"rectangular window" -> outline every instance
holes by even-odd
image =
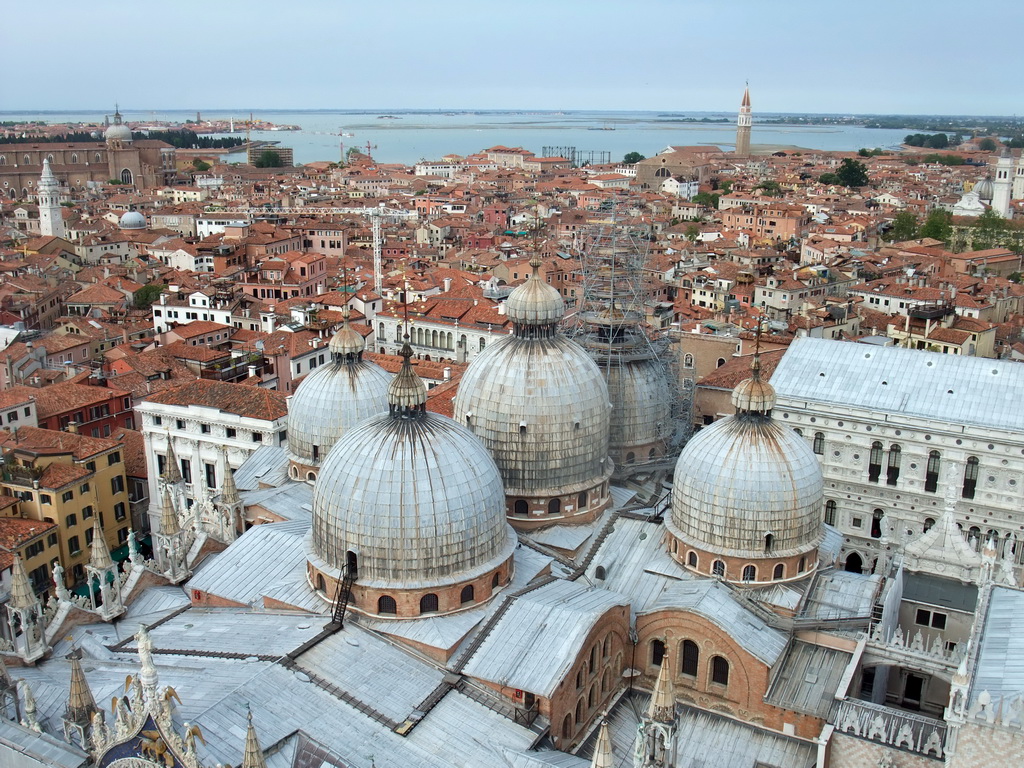
[[[945,630],[947,621],[947,615],[939,612],[922,609],[917,609],[916,613],[915,622],[918,626],[929,627],[940,630]]]
[[[47,545],[51,547],[57,545],[58,541],[58,533],[51,533],[47,539]]]
[[[204,463],[205,482],[208,488],[212,489],[216,487],[216,468],[214,464],[208,463]]]
[[[117,531],[119,545],[123,545],[127,542],[128,538],[128,534],[129,530],[128,527],[122,527]]]
[[[89,492],[90,491],[90,487],[89,483],[85,483],[80,486],[80,493],[84,494]]]
[[[176,428],[180,430],[184,430],[185,428],[185,421],[181,419],[177,419],[176,422]]]
[[[67,491],[62,494],[62,502],[70,502],[73,498],[73,491]]]
[[[116,451],[108,455],[108,467],[113,465],[121,462],[120,453]]]
[[[121,475],[117,475],[111,479],[111,492],[114,494],[120,493],[124,491],[124,477]]]
[[[205,434],[209,434],[211,430],[211,429],[210,425],[206,424],[201,424],[200,427],[201,433]]]
[[[187,459],[181,459],[180,461],[182,478],[186,484],[192,484],[191,467],[191,462]]]
[[[93,517],[93,508],[91,505],[84,507],[82,511],[82,515],[83,519],[89,519]]]
[[[157,426],[162,425],[162,418],[159,416],[154,416],[153,419],[153,424]]]
[[[263,442],[263,437],[262,433],[256,432],[252,432],[252,442]]]
[[[73,555],[77,554],[80,550],[80,544],[78,536],[71,536],[68,542],[69,552]]]
[[[93,540],[94,528],[90,528],[85,531],[85,542],[87,546],[91,544]]]
[[[235,438],[237,434],[236,428],[229,428],[231,427],[225,429],[225,434],[227,438]]]
[[[40,494],[40,504],[52,504],[52,499],[50,495],[46,494]]]
[[[115,520],[120,521],[124,519],[126,515],[125,508],[125,504],[122,502],[118,502],[114,507]]]

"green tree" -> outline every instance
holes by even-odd
[[[690,224],[686,229],[685,234],[686,238],[691,242],[695,242],[700,234],[700,228],[695,224]]]
[[[133,303],[136,309],[148,309],[159,297],[162,291],[163,287],[155,284],[147,284],[138,290],[134,295]]]
[[[694,202],[709,208],[717,209],[718,207],[720,196],[714,193],[700,192],[692,198],[692,202]]]
[[[767,180],[758,184],[755,188],[755,190],[761,190],[765,196],[774,197],[782,197],[782,187],[776,180]]]
[[[720,185],[720,189],[723,194],[728,194],[730,193],[734,183],[732,180],[727,180]]]
[[[1022,272],[1014,272],[1009,275],[1007,279],[1015,283],[1021,283],[1022,279]]]
[[[936,209],[929,212],[924,224],[920,228],[918,232],[918,237],[923,238],[929,238],[948,243],[952,233],[951,222],[952,216],[950,212],[942,209]]]
[[[972,246],[974,250],[984,250],[998,246],[1007,228],[1007,222],[995,209],[989,208],[976,219],[973,226]]]
[[[261,152],[259,156],[254,163],[254,166],[260,168],[271,168],[282,167],[283,164],[279,153],[271,149],[268,149]]]
[[[861,187],[869,184],[869,179],[866,166],[862,162],[845,157],[836,172],[838,178],[840,183],[847,187]]]
[[[204,172],[209,170],[212,166],[208,163],[199,158],[195,158],[192,162],[192,165],[195,170],[199,172]]]
[[[885,238],[890,241],[899,242],[913,239],[917,236],[918,230],[918,223],[917,219],[911,211],[900,211],[894,218],[892,225],[886,233]]]
[[[628,164],[630,165],[635,164],[645,159],[645,156],[635,151],[631,151],[624,156],[623,161],[624,164]]]
[[[996,142],[991,138],[986,137],[981,140],[978,145],[980,150],[990,152],[996,151],[997,146]]]
[[[830,172],[826,172],[819,177],[819,182],[823,184],[830,185],[835,185],[841,183],[839,178],[837,174]]]

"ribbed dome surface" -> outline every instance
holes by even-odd
[[[137,211],[132,210],[126,212],[120,217],[119,224],[119,228],[125,230],[145,229],[148,226],[144,215]]]
[[[670,431],[671,412],[670,391],[665,369],[660,362],[652,358],[609,367],[606,372],[610,400],[613,406],[610,416],[609,445],[613,452],[622,447],[641,445],[667,438]],[[641,460],[647,456],[637,456]]]
[[[315,466],[321,463],[338,439],[351,428],[368,419],[388,412],[387,393],[392,376],[377,365],[360,360],[331,361],[317,369],[302,381],[290,401],[288,420],[288,452],[291,458],[301,464]],[[318,459],[313,459],[313,446],[319,446]]]
[[[530,278],[522,285],[513,290],[506,301],[506,311],[512,322],[522,325],[548,325],[557,323],[563,316],[565,311],[565,304],[558,290],[541,279],[535,266],[534,271]]]
[[[342,326],[332,337],[329,343],[329,349],[332,355],[355,355],[364,351],[365,347],[365,338],[349,324],[347,320]]]
[[[424,411],[408,419],[386,415],[362,424],[343,435],[327,458],[314,489],[312,543],[314,553],[336,569],[344,566],[349,549],[358,556],[359,583],[369,586],[414,588],[455,582],[497,566],[509,557],[517,541],[505,519],[505,500],[499,470],[483,445],[467,430],[446,417]]]
[[[683,541],[720,554],[753,557],[765,557],[765,534],[773,535],[772,555],[778,557],[806,552],[817,546],[822,534],[823,478],[818,460],[805,440],[793,430],[759,413],[742,413],[721,420],[699,431],[688,443],[678,459],[674,477],[671,518],[666,523],[670,531]]]
[[[742,381],[734,388],[731,398],[732,403],[738,412],[744,411],[759,413],[768,413],[774,408],[776,401],[776,394],[774,388],[766,381],[762,380],[758,377],[753,377]]]
[[[107,128],[104,132],[104,138],[106,141],[119,140],[123,142],[130,142],[132,139],[132,132],[129,126],[119,123],[115,123]]]
[[[992,179],[987,177],[975,184],[972,191],[976,193],[980,199],[991,201],[994,194],[994,185]]]
[[[554,495],[582,490],[602,481],[608,467],[609,391],[600,370],[582,347],[558,333],[540,338],[505,337],[491,344],[475,358],[463,376],[454,404],[455,419],[462,425],[468,424],[496,458],[508,495]]]

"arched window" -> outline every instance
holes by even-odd
[[[684,367],[689,368],[694,368],[694,358],[692,354],[688,353],[684,355]]]
[[[584,681],[585,670],[581,668],[581,669],[577,671],[575,682],[577,690],[582,689]]]
[[[657,453],[655,448],[651,448],[649,451],[648,455],[648,459],[653,461],[656,457]]]
[[[517,499],[514,504],[514,514],[524,516],[528,514],[529,510],[529,506],[527,502],[522,499]]]
[[[882,459],[883,447],[880,441],[873,442],[870,450],[868,470],[869,470],[869,482],[878,482],[880,476]]]
[[[901,448],[898,444],[891,444],[889,451],[887,470],[887,484],[893,486],[897,484],[900,472]]]
[[[774,534],[770,532],[764,534],[764,550],[766,554],[771,553],[773,549],[774,545]]]
[[[559,498],[554,498],[549,501],[547,510],[549,515],[555,515],[560,514],[561,510],[561,502]]]
[[[803,433],[801,429],[799,428],[794,428],[794,432],[800,436],[803,437]]]
[[[23,164],[27,165],[30,164],[31,160],[30,156],[27,154],[23,156]]]
[[[756,581],[756,567],[753,565],[747,565],[743,567],[742,576],[742,581]]]
[[[835,525],[836,514],[837,506],[836,501],[830,499],[826,501],[825,505],[824,522],[829,525]]]
[[[500,587],[500,572],[494,572],[492,579],[492,589]]]
[[[133,184],[133,176],[132,171],[126,168],[122,170],[120,175],[121,181],[124,184],[129,185]]]
[[[724,358],[718,358],[717,362],[716,367],[720,367],[724,365],[726,361]]]
[[[54,163],[54,157],[52,153],[47,155],[47,161],[52,164]]]
[[[801,557],[798,564],[798,573],[803,573],[805,569],[806,563],[806,557]]]
[[[655,173],[655,177],[660,178],[667,178],[671,176],[671,173],[669,169],[664,167],[658,169]]]
[[[820,455],[824,455],[824,433],[820,432],[816,432],[813,439],[812,448],[814,453]]]
[[[595,578],[599,580],[606,580],[606,570],[604,566],[598,566],[595,570]]]
[[[665,652],[665,643],[659,639],[655,639],[651,641],[650,648],[650,662],[652,666],[661,666]]]
[[[785,566],[781,563],[777,563],[773,570],[773,580],[780,580],[784,578],[785,572]]]
[[[583,709],[584,701],[582,697],[577,701],[575,710],[576,722],[578,723],[582,722],[584,718],[583,715],[584,714]]]
[[[467,603],[473,602],[474,598],[474,585],[467,585],[461,590],[460,603],[464,605]]]
[[[979,461],[977,457],[972,456],[967,459],[965,468],[962,489],[962,498],[974,499],[979,469]]]
[[[479,343],[479,351],[483,351],[486,343],[484,338],[480,338]]]
[[[384,323],[379,323],[378,332],[378,336],[380,340],[384,340],[386,338],[385,331],[385,327]]]
[[[635,462],[635,455],[633,452],[629,452],[626,454],[625,463],[627,464],[631,464]]]
[[[565,715],[562,726],[562,739],[570,739],[573,731],[572,722],[572,713]]]
[[[6,156],[2,155],[0,155],[0,166],[5,166],[7,165],[7,161]]]
[[[596,684],[591,686],[588,695],[588,707],[592,708],[596,705],[597,701],[597,688]]]
[[[578,495],[577,503],[578,509],[583,509],[587,507],[588,503],[588,494],[584,491]]]
[[[358,574],[358,555],[353,551],[349,549],[346,553],[346,569],[347,573],[352,575],[353,578],[357,578]]]
[[[322,574],[317,574],[316,583],[316,588],[319,592],[326,593],[326,585],[325,580]]]
[[[379,615],[395,615],[397,612],[397,605],[395,599],[392,597],[387,595],[383,595],[378,598],[378,603],[377,610]]]
[[[94,162],[100,162],[101,160],[101,154],[97,152],[97,153],[94,154]]]
[[[856,573],[863,573],[863,559],[858,553],[854,552],[847,555],[844,567],[846,571]]]
[[[420,602],[420,613],[423,614],[434,613],[438,611],[439,605],[438,596],[433,593],[429,593],[422,596]]]
[[[315,482],[317,478],[315,472],[308,472],[306,476],[306,480],[309,482]]]
[[[698,674],[700,653],[699,648],[696,643],[690,640],[684,640],[681,645],[680,658],[680,670],[681,674],[695,678]]]
[[[926,468],[925,483],[925,490],[929,492],[935,492],[937,489],[940,469],[941,459],[939,451],[935,450],[930,452]]]
[[[76,164],[80,161],[79,160],[77,153],[72,153],[71,158],[71,162],[72,164]]]
[[[606,669],[603,674],[601,680],[601,694],[606,695],[610,690],[610,670]]]
[[[697,553],[692,550],[688,552],[687,558],[687,562],[690,567],[694,568],[698,568],[698,557]]]
[[[725,565],[723,561],[719,560],[715,560],[713,564],[712,570],[712,574],[717,577],[725,577]]]
[[[872,538],[880,538],[882,533],[882,521],[885,514],[883,510],[876,508],[873,512],[870,534]]]
[[[606,659],[610,656],[611,642],[611,635],[607,635],[604,639],[602,647],[602,658]]]
[[[930,530],[935,524],[935,520],[929,517],[925,519],[923,526],[923,531],[921,532],[926,532]]]
[[[711,661],[711,682],[721,685],[727,686],[729,682],[729,664],[727,660],[720,656],[714,656]]]

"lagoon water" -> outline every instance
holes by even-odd
[[[253,139],[276,141],[293,148],[295,163],[338,160],[349,147],[365,149],[368,142],[377,161],[411,164],[421,159],[436,160],[448,153],[467,155],[495,145],[520,146],[541,155],[545,147],[576,147],[577,152],[608,152],[613,163],[632,150],[650,156],[670,145],[715,145],[731,150],[735,139],[734,114],[696,112],[540,111],[394,111],[344,110],[289,111],[255,110],[253,116],[277,124],[301,125],[301,131],[251,133]],[[907,130],[871,129],[858,125],[760,124],[755,120],[752,130],[752,144],[825,150],[848,151],[866,147],[896,148],[905,136]],[[41,120],[51,123],[103,121],[103,112],[0,112],[0,120]],[[194,111],[122,111],[124,118],[132,122],[195,120]],[[248,113],[204,109],[202,118],[246,120]],[[726,118],[728,123],[680,122],[681,118]],[[786,117],[781,115],[761,115],[765,118]],[[395,119],[380,119],[383,114]]]

